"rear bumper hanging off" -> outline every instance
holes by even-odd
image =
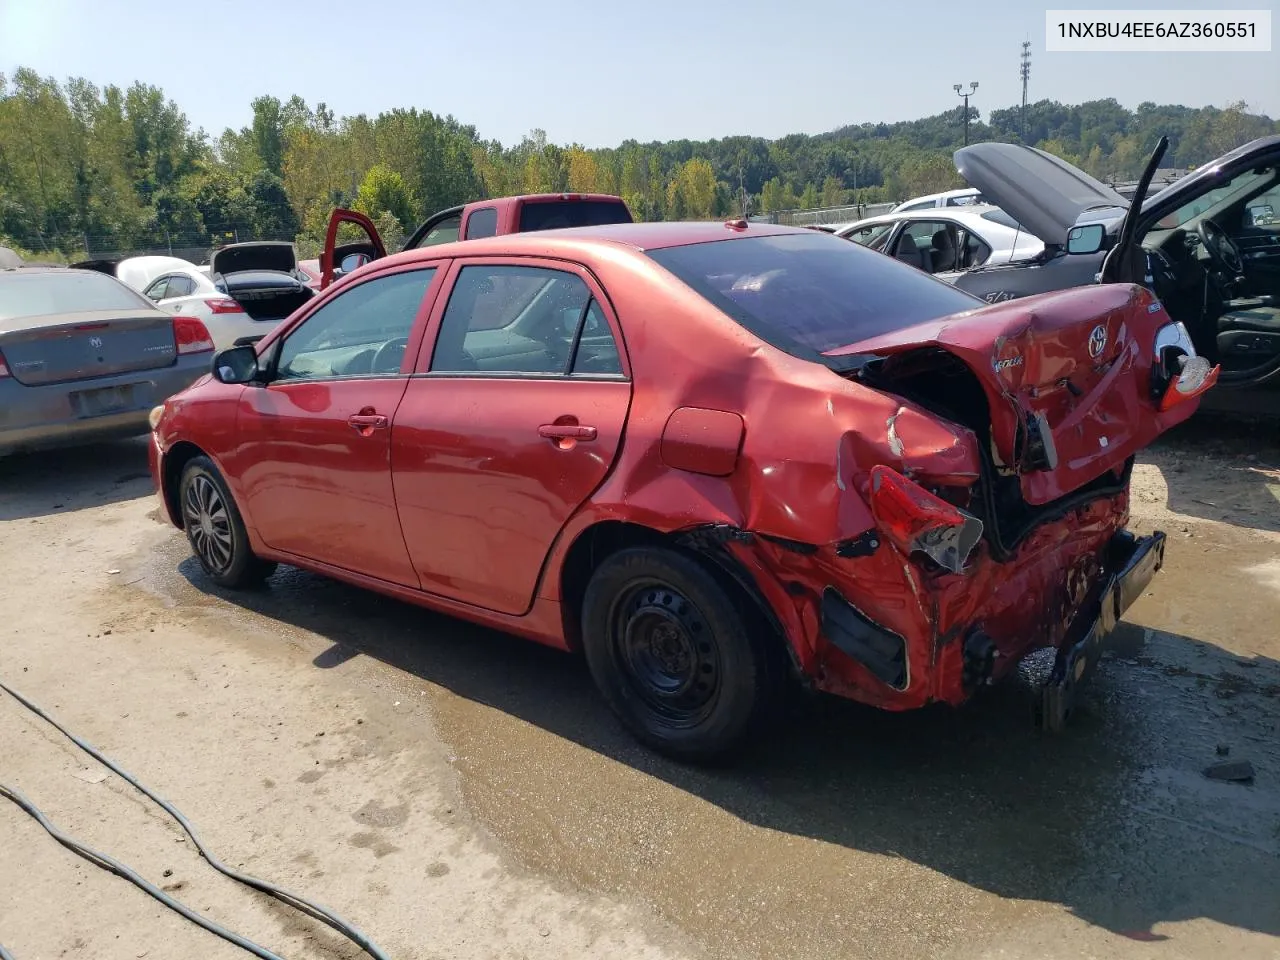
[[[1163,564],[1166,538],[1164,533],[1157,531],[1141,539],[1128,531],[1121,531],[1111,540],[1107,566],[1108,574],[1096,590],[1094,600],[1086,605],[1073,622],[1058,652],[1053,670],[1041,690],[1038,706],[1039,721],[1046,730],[1057,732],[1063,729],[1075,707],[1080,690],[1093,673],[1105,647],[1105,641],[1125,612],[1144,591]]]

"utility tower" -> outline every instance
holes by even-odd
[[[1022,92],[1020,116],[1020,136],[1025,144],[1026,138],[1026,117],[1028,101],[1028,88],[1030,73],[1030,64],[1031,60],[1030,49],[1031,44],[1029,39],[1022,43],[1021,63],[1020,72]]]

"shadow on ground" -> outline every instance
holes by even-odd
[[[1196,637],[1124,625],[1075,728],[1057,739],[1033,732],[1026,686],[1002,684],[966,708],[890,715],[830,699],[805,701],[747,757],[728,769],[697,769],[670,763],[637,746],[605,711],[578,659],[286,567],[260,592],[229,594],[211,587],[177,536],[156,563],[178,568],[190,587],[330,641],[314,666],[329,669],[358,656],[369,656],[430,684],[442,734],[456,752],[469,801],[527,861],[602,889],[625,890],[658,904],[664,913],[730,930],[769,924],[823,927],[839,909],[897,912],[898,897],[945,923],[963,914],[936,874],[1005,899],[1060,904],[1091,924],[1139,940],[1159,939],[1158,925],[1200,918],[1280,937],[1280,897],[1276,897],[1280,834],[1280,663],[1266,657],[1240,658]],[[33,518],[147,495],[144,440],[0,461],[0,519]],[[1198,418],[1143,456],[1166,473],[1173,510],[1203,516],[1179,488],[1178,458],[1220,456],[1229,470],[1280,464],[1276,439]],[[1221,750],[1257,768],[1252,786],[1210,781],[1200,772]],[[636,834],[661,847],[663,835],[681,838],[661,856],[636,850]],[[920,867],[907,882],[883,866],[905,860]],[[1276,622],[1272,594],[1260,594],[1258,620]],[[1237,524],[1278,529],[1277,517],[1253,516]],[[786,903],[786,911],[761,911],[757,902]],[[41,490],[17,507],[17,488]],[[1206,568],[1206,577],[1234,575]]]
[[[190,558],[179,567],[192,585],[268,617],[317,633],[334,643],[313,662],[324,669],[364,654],[464,698],[465,707],[440,709],[442,734],[481,773],[474,788],[480,808],[518,805],[520,817],[536,822],[575,821],[588,841],[566,828],[527,839],[526,856],[612,890],[617,886],[600,851],[629,842],[621,822],[654,814],[624,798],[652,776],[757,827],[915,863],[1004,898],[1060,903],[1088,922],[1136,940],[1160,939],[1153,926],[1203,917],[1248,930],[1280,936],[1280,898],[1274,897],[1280,842],[1280,743],[1280,663],[1266,658],[1241,659],[1193,638],[1124,625],[1074,730],[1054,739],[1031,729],[1029,689],[1018,681],[1001,685],[963,710],[936,709],[894,716],[825,697],[801,702],[776,733],[731,768],[707,771],[668,762],[637,746],[604,709],[579,659],[285,567],[261,592],[228,595],[211,586]],[[582,764],[560,762],[566,741],[623,764],[610,785],[574,783]],[[1220,745],[1255,763],[1255,785],[1210,782],[1200,770],[1217,760]],[[718,849],[713,835],[704,851],[687,850],[688,870],[722,857],[754,859],[759,853]],[[554,738],[507,735],[478,703],[551,734]],[[719,878],[712,867],[701,889],[715,889]],[[637,891],[662,900],[657,888]]]
[[[16,454],[0,458],[0,520],[29,519],[101,506],[145,496],[152,488],[147,459],[147,437],[44,452]]]

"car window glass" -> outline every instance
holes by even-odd
[[[450,242],[458,240],[461,221],[461,213],[444,220],[432,227],[417,245],[418,248]]]
[[[717,242],[695,243],[646,251],[647,255],[752,333],[788,352],[826,351],[948,315],[976,309],[982,301],[917,269],[909,269],[895,259],[810,231],[793,234],[737,238]]]
[[[606,317],[596,301],[591,300],[583,324],[571,370],[573,375],[619,375],[623,373],[618,347]]]
[[[83,270],[0,271],[0,321],[20,317],[41,316],[97,310],[155,310],[155,305],[140,293],[114,278],[100,272]]]
[[[1255,197],[1246,204],[1243,219],[1243,227],[1268,227],[1273,229],[1280,228],[1280,185]]]
[[[891,222],[870,225],[848,234],[848,239],[860,244],[870,246],[877,250],[880,244],[893,226],[893,222]]]
[[[170,278],[166,293],[167,298],[183,296],[187,296],[193,293],[195,286],[194,282],[191,278],[183,276],[175,275]]]
[[[497,227],[497,212],[495,208],[488,207],[479,209],[471,213],[467,221],[466,238],[471,239],[495,236]]]
[[[1003,210],[999,208],[981,213],[982,218],[1001,225],[1014,229],[1022,229],[1016,220]]]
[[[961,270],[981,265],[990,257],[992,250],[990,246],[974,233],[964,230],[963,237],[963,256],[960,266]]]
[[[1265,182],[1269,182],[1275,175],[1275,170],[1269,169],[1258,172],[1252,168],[1237,175],[1225,184],[1192,199],[1161,219],[1156,226],[1157,229],[1171,229],[1177,227],[1182,227],[1225,200],[1238,201],[1257,189]]]
[[[166,292],[170,277],[162,277],[151,284],[148,288],[145,295],[150,299],[154,301],[159,301],[165,298]]]
[[[616,372],[593,368],[607,361],[609,345],[616,352],[608,326],[598,308],[593,318],[588,308],[592,298],[586,283],[575,274],[545,268],[497,265],[464,266],[450,294],[432,357],[431,371],[453,373],[476,371],[484,373],[561,375],[568,371],[578,326],[584,325],[581,371],[575,359],[574,372]]]
[[[313,312],[283,341],[276,367],[275,379],[328,379],[353,376],[390,376],[399,373],[405,348],[422,300],[435,272],[435,267],[398,273],[369,280],[348,289]]]

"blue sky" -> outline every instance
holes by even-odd
[[[513,143],[531,128],[542,127],[551,141],[609,147],[621,141],[822,132],[848,123],[913,119],[958,106],[952,84],[981,84],[972,104],[984,112],[1018,102],[1020,42],[1032,40],[1031,98],[1075,102],[1111,96],[1130,108],[1145,100],[1200,106],[1244,99],[1256,110],[1280,117],[1280,51],[1230,54],[1044,53],[1045,8],[1206,8],[1210,3],[1013,2],[1009,0],[843,0],[793,0],[788,4],[758,0],[633,0],[629,2],[412,0],[218,1],[185,5],[166,0],[0,0],[0,73],[25,65],[61,79],[78,74],[96,83],[125,85],[137,79],[159,86],[183,108],[192,123],[213,133],[248,123],[250,99],[263,93],[325,102],[340,115],[416,106],[472,123],[483,137]],[[1277,0],[1232,0],[1232,8],[1271,9],[1277,26]]]

